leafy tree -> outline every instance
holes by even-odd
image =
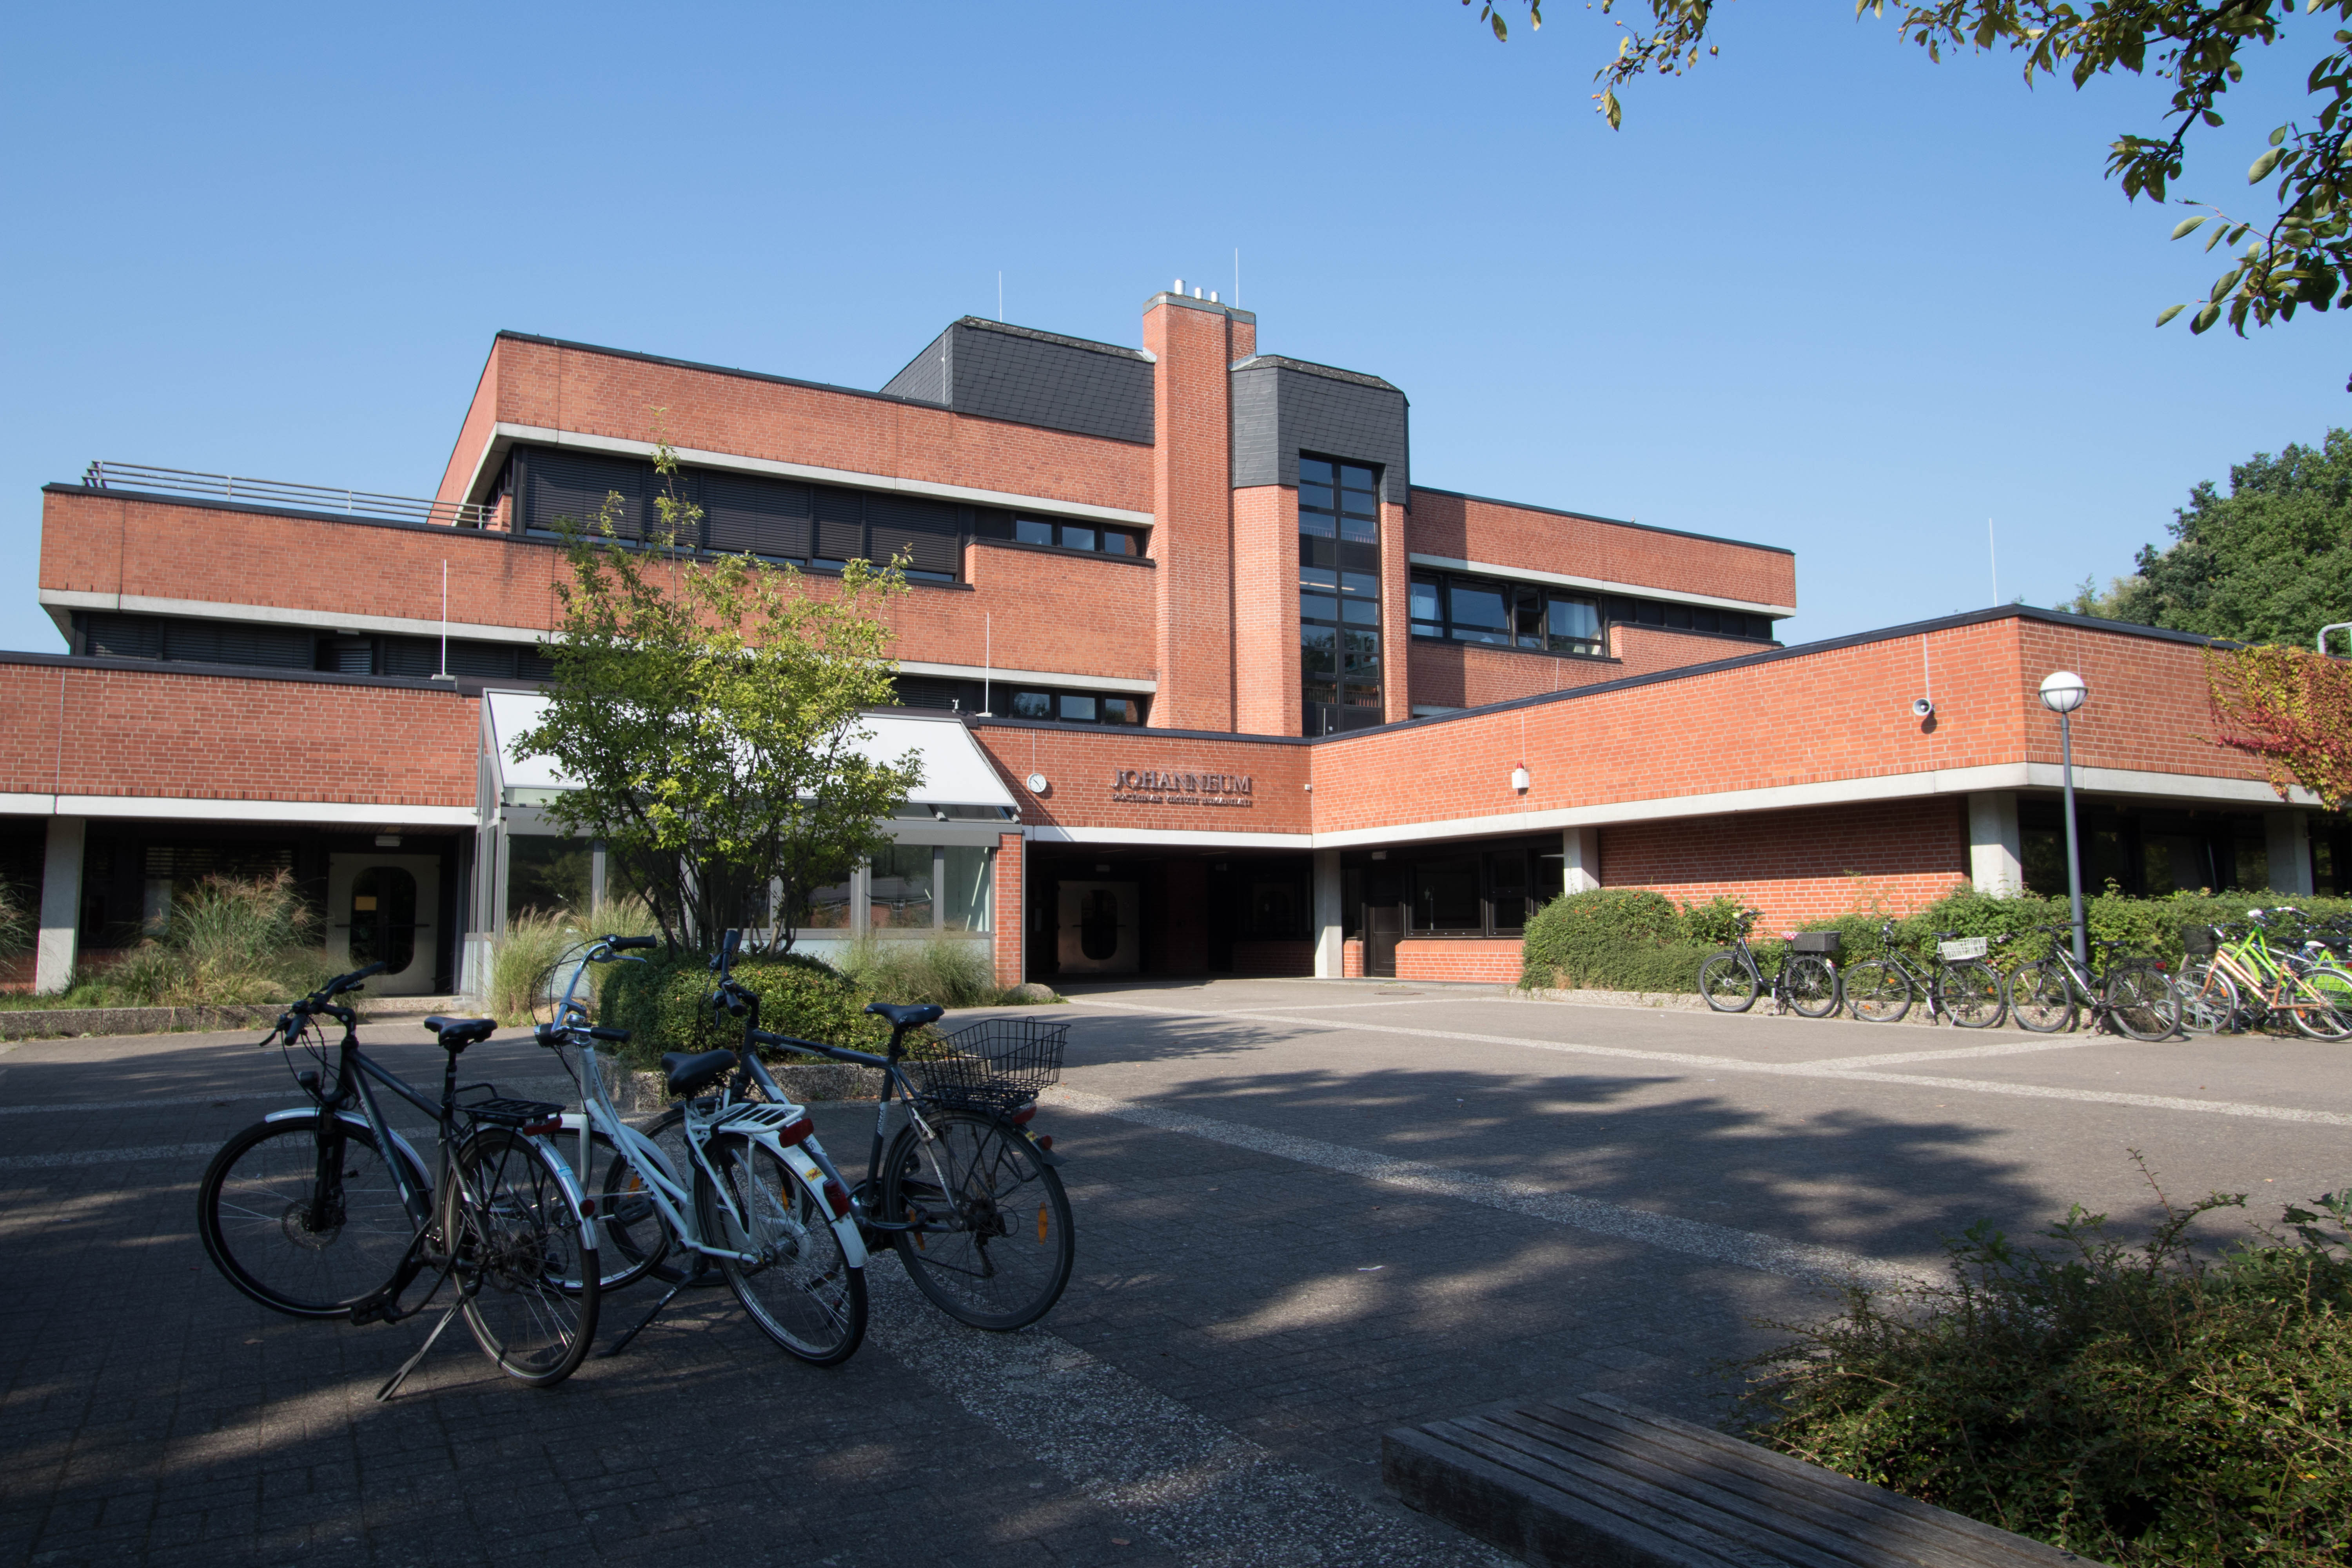
[[[892,703],[891,664],[878,604],[907,590],[899,568],[851,561],[834,593],[816,591],[793,571],[745,556],[696,557],[675,542],[694,537],[700,510],[676,498],[673,484],[656,499],[659,522],[644,546],[621,542],[616,527],[623,498],[611,494],[589,530],[562,520],[572,580],[561,587],[561,622],[542,650],[555,668],[541,723],[515,738],[515,755],[548,755],[578,787],[558,795],[547,812],[572,834],[600,838],[672,946],[704,944],[727,927],[772,927],[771,951],[785,951],[811,890],[839,880],[886,841],[877,828],[920,779],[916,753],[881,763],[864,755],[860,710]],[[677,460],[666,445],[657,451],[656,468],[673,481]],[[771,882],[782,882],[782,900],[771,910]]]
[[[2231,469],[2231,493],[2223,498],[2209,481],[2197,485],[2169,527],[2175,542],[2160,552],[2151,544],[2141,549],[2133,575],[2113,581],[2103,595],[2087,580],[2067,609],[2095,616],[2249,642],[2310,643],[2322,625],[2352,620],[2352,432],[2335,428],[2318,448],[2290,444],[2275,458],[2262,453]]]
[[[2212,706],[2222,731],[2215,738],[2221,744],[2263,759],[2280,798],[2288,798],[2290,784],[2300,783],[2332,810],[2342,810],[2352,796],[2352,666],[2300,647],[2268,646],[2208,654],[2208,677]]]
[[[2173,89],[2161,123],[2148,131],[2123,132],[2109,147],[2108,172],[2127,196],[2162,202],[2182,173],[2190,135],[2222,127],[2224,96],[2245,77],[2242,54],[2280,44],[2296,0],[2099,0],[2080,9],[2069,0],[1895,0],[1898,35],[1939,62],[1948,51],[2008,52],[2021,59],[2025,82],[2063,75],[2077,89],[2108,73],[2155,74]],[[2189,198],[2183,205],[2206,210],[2177,226],[2173,239],[2204,232],[2208,248],[2232,247],[2223,270],[2189,320],[2200,334],[2225,317],[2235,331],[2289,319],[2300,309],[2352,308],[2347,271],[2352,268],[2352,163],[2345,145],[2352,132],[2352,29],[2331,30],[2305,78],[2313,114],[2273,128],[2246,173],[2250,185],[2276,180],[2270,211],[2235,217],[2211,203]],[[1718,48],[1706,40],[1716,0],[1647,0],[1652,25],[1622,28],[1617,55],[1596,73],[1595,105],[1613,129],[1622,123],[1619,90],[1644,74],[1681,76]],[[2290,42],[2303,44],[2324,16],[2352,23],[2352,0],[2304,0],[2310,23],[2298,25]],[[1504,0],[1482,0],[1480,14],[1498,40],[1507,38]],[[1856,15],[1886,16],[1888,0],[1856,0]],[[2175,304],[2158,317],[2159,327],[2189,307]],[[1527,0],[1531,21],[1541,26],[1540,0]],[[1599,0],[1604,16],[1617,0]]]

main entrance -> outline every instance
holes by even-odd
[[[1127,846],[1080,847],[1071,853],[1049,855],[1031,847],[1024,951],[1030,977],[1045,981],[1120,975],[1305,975],[1313,973],[1313,946],[1307,924],[1312,901],[1309,857],[1299,853],[1131,851]]]
[[[369,991],[379,995],[423,994],[432,992],[438,959],[438,858],[426,856],[334,854],[329,856],[326,946],[330,965],[341,972],[383,961],[387,972],[367,983]]]

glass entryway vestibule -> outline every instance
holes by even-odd
[[[1341,857],[1341,921],[1343,940],[1363,943],[1363,973],[1369,976],[1394,976],[1398,944],[1407,939],[1519,939],[1532,911],[1560,894],[1564,885],[1564,850],[1558,834],[1535,837],[1426,845],[1349,852]]]
[[[1305,853],[1211,849],[1172,851],[1114,846],[1044,847],[1033,842],[1028,851],[1023,931],[1027,978],[1067,982],[1097,977],[1223,974],[1269,976],[1313,973],[1311,858]]]

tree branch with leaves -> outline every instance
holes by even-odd
[[[887,840],[879,826],[920,780],[917,754],[882,763],[866,756],[861,711],[894,703],[890,637],[878,608],[907,587],[899,566],[849,562],[833,592],[821,591],[793,570],[747,555],[708,557],[680,546],[699,534],[700,510],[675,497],[676,456],[664,445],[656,462],[667,483],[656,501],[658,522],[642,543],[620,537],[622,497],[612,494],[590,526],[562,521],[572,581],[561,586],[559,627],[541,647],[554,668],[542,721],[513,740],[515,756],[547,755],[573,784],[545,809],[569,833],[599,839],[674,946],[703,947],[730,926],[768,930],[767,950],[785,951],[813,890],[837,882]]]
[[[2191,137],[2222,129],[2225,95],[2243,80],[2249,48],[2278,45],[2295,0],[2095,0],[2084,9],[2061,0],[1943,0],[1932,5],[1857,0],[1855,16],[1895,15],[1898,35],[1938,62],[1949,52],[2007,52],[2020,58],[2025,82],[2064,77],[2077,89],[2111,72],[2157,76],[2173,89],[2158,129],[2121,133],[2110,147],[2106,169],[2129,198],[2164,202],[2183,174]],[[2312,115],[2274,127],[2246,173],[2249,185],[2275,179],[2273,211],[2235,216],[2217,204],[2191,198],[2179,205],[2205,209],[2173,230],[2176,241],[2203,231],[2209,250],[2230,247],[2229,260],[2202,301],[2170,306],[2157,318],[2159,327],[2194,306],[2189,330],[2199,334],[2225,320],[2235,332],[2292,319],[2298,310],[2352,308],[2352,224],[2347,224],[2352,184],[2346,142],[2352,134],[2352,30],[2337,26],[2304,79]],[[1707,37],[1715,17],[1715,0],[1648,0],[1649,20],[1622,29],[1616,56],[1596,72],[1595,106],[1613,130],[1622,123],[1621,90],[1645,75],[1680,76],[1718,49]],[[2352,0],[2305,0],[2305,16],[2352,20]],[[1499,41],[1509,36],[1501,0],[1481,0],[1480,16]],[[1526,0],[1532,24],[1541,27],[1540,0]],[[1601,13],[1612,14],[1618,0],[1598,0]]]

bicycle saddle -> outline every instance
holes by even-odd
[[[498,1027],[497,1019],[486,1017],[464,1018],[433,1015],[424,1019],[424,1026],[434,1033],[442,1047],[454,1054],[489,1037]]]
[[[733,1049],[721,1048],[698,1054],[666,1053],[660,1058],[665,1074],[667,1090],[673,1096],[684,1097],[698,1092],[740,1065],[737,1054]]]
[[[876,1002],[868,1005],[865,1012],[885,1017],[896,1028],[906,1028],[932,1023],[943,1016],[944,1009],[937,1005],[897,1005]]]

